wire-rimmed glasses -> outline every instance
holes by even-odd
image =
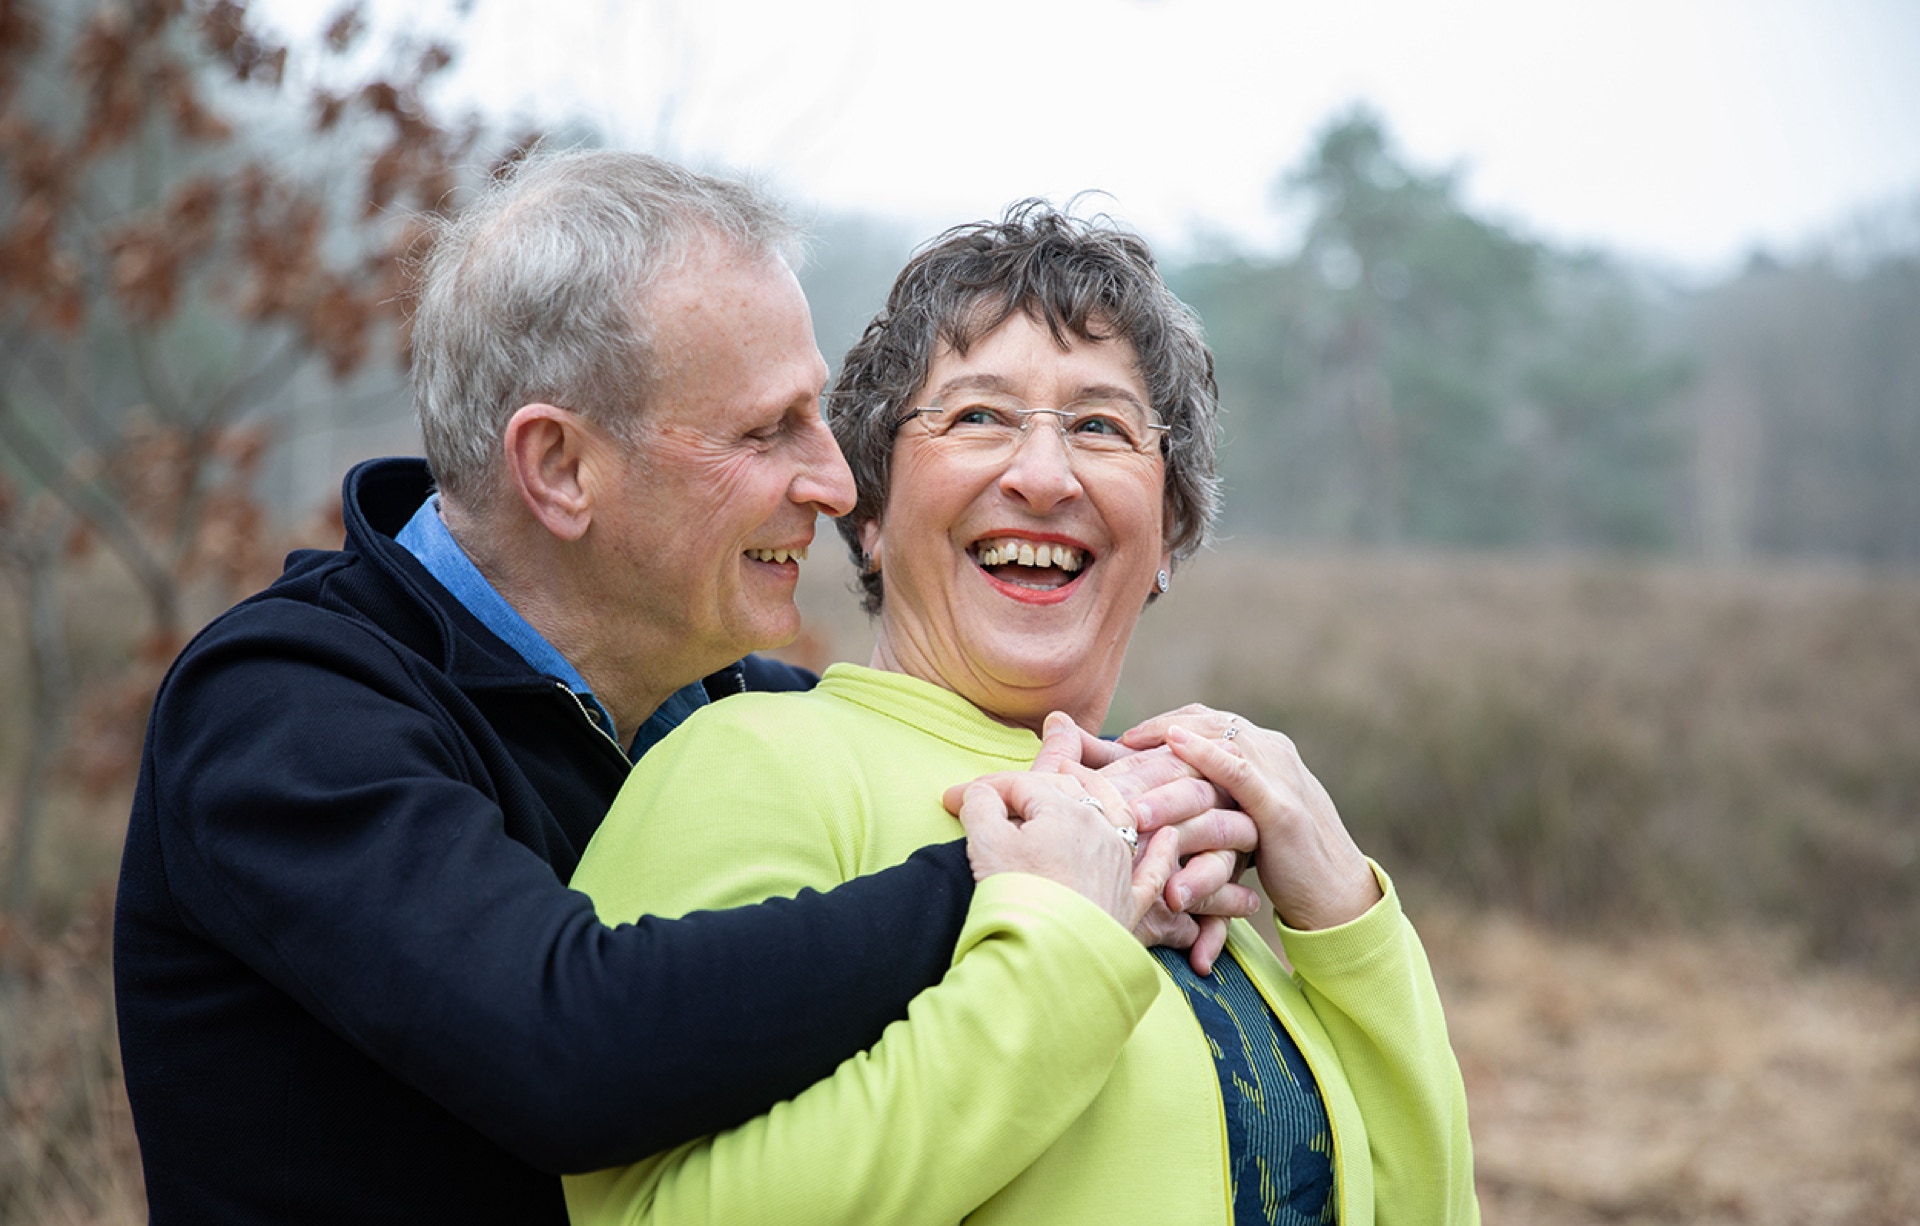
[[[1152,411],[1132,397],[1104,397],[1077,400],[1059,408],[1031,407],[1012,394],[976,390],[945,397],[935,403],[911,409],[901,419],[896,430],[917,420],[931,439],[984,456],[1010,454],[1024,441],[1035,419],[1044,415],[1054,422],[1072,453],[1096,458],[1154,454],[1170,426],[1154,421]]]

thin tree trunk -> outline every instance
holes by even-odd
[[[23,920],[33,896],[33,860],[45,820],[47,786],[63,734],[71,686],[68,654],[59,596],[59,564],[65,516],[19,544],[17,557],[26,605],[29,675],[27,744],[17,786],[14,831],[5,871],[3,903],[6,914]]]

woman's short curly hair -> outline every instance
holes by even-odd
[[[838,525],[858,564],[867,612],[878,612],[882,598],[881,576],[864,564],[860,530],[883,515],[898,425],[921,391],[942,345],[962,355],[1020,310],[1045,326],[1064,349],[1072,336],[1091,341],[1123,338],[1131,344],[1154,411],[1170,428],[1161,441],[1166,464],[1165,545],[1179,562],[1205,544],[1217,509],[1218,481],[1215,471],[1218,400],[1212,357],[1195,316],[1164,284],[1147,243],[1104,218],[1080,219],[1037,198],[1010,205],[1001,219],[949,229],[918,252],[898,276],[885,306],[849,352],[829,396],[829,422],[852,470],[857,489],[857,505]]]

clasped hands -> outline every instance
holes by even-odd
[[[1185,948],[1196,972],[1207,974],[1226,942],[1227,920],[1256,913],[1261,896],[1238,882],[1250,862],[1283,924],[1297,930],[1325,929],[1355,920],[1383,897],[1378,881],[1341,821],[1331,798],[1303,762],[1289,737],[1196,703],[1139,724],[1111,743],[1086,733],[1062,713],[1048,716],[1037,761],[1029,771],[1000,773],[948,789],[944,801],[966,828],[970,862],[977,880],[998,872],[1025,871],[1048,877],[1088,897],[1147,944]],[[1138,851],[1115,831],[1137,830]]]

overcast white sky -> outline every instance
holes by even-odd
[[[898,214],[916,234],[994,214],[1011,198],[1105,189],[1109,210],[1172,251],[1205,230],[1273,249],[1289,238],[1269,191],[1279,172],[1299,162],[1326,118],[1360,99],[1374,105],[1416,165],[1460,168],[1470,203],[1554,242],[1595,243],[1697,274],[1722,271],[1758,244],[1789,248],[1862,208],[1920,194],[1920,4],[1911,0],[1180,0],[803,0],[477,0],[466,22],[457,91],[503,118],[584,116],[621,144],[763,175],[800,203]],[[324,0],[279,0],[290,34],[313,27]]]

